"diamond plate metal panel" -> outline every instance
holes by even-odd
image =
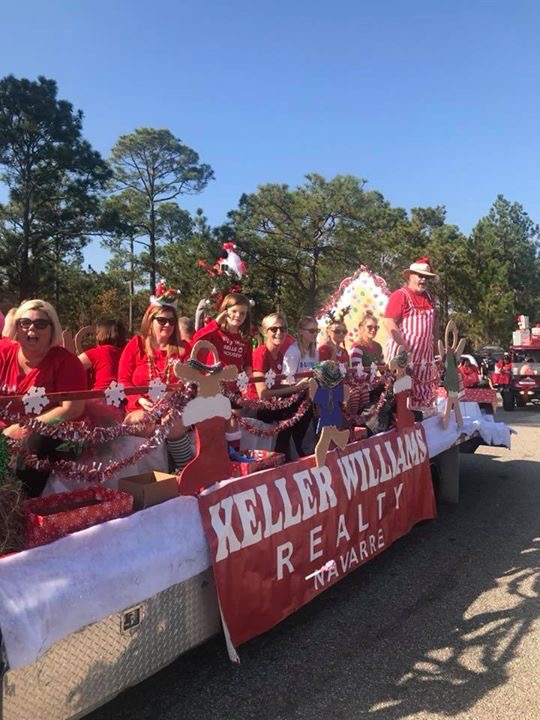
[[[213,575],[210,569],[193,578],[170,588],[146,600],[139,605],[114,614],[67,637],[53,645],[42,658],[28,666],[4,674],[0,720],[72,720],[80,718],[111,699],[129,686],[136,684],[170,663],[181,654],[208,639],[220,630],[220,620]]]

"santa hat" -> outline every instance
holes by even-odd
[[[429,258],[425,257],[418,259],[414,262],[408,268],[403,271],[403,276],[406,278],[412,273],[422,276],[429,277],[439,277],[434,273],[432,272],[431,263]]]

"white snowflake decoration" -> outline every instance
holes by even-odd
[[[422,359],[420,363],[420,368],[421,370],[425,370],[427,364],[425,359]]]
[[[240,392],[244,392],[248,386],[249,380],[247,373],[244,371],[242,371],[238,374],[236,383],[238,388]]]
[[[370,378],[371,382],[373,382],[377,376],[378,368],[377,363],[373,362],[370,367]]]
[[[274,370],[271,368],[266,372],[265,377],[265,384],[268,389],[272,388],[275,383],[276,374]]]
[[[367,374],[364,370],[364,368],[361,362],[356,366],[356,374],[358,378],[358,379],[362,379],[366,378]]]
[[[167,387],[159,378],[155,378],[150,381],[148,388],[148,395],[150,399],[154,404],[158,402],[166,393]]]
[[[291,372],[287,375],[285,380],[286,384],[291,385],[295,384],[296,379],[295,378],[295,374]]]
[[[107,405],[111,405],[119,408],[121,404],[126,398],[124,390],[124,386],[116,381],[112,381],[105,391],[105,399]]]
[[[347,373],[347,368],[345,364],[346,363],[339,363],[339,370],[341,374],[342,377],[345,377]]]
[[[42,410],[45,407],[49,404],[49,400],[45,394],[45,388],[32,386],[23,397],[22,400],[26,414],[39,414]]]

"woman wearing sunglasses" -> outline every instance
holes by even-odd
[[[152,380],[159,380],[165,385],[179,383],[172,366],[179,360],[186,361],[192,351],[188,342],[180,340],[178,330],[178,320],[174,300],[167,293],[159,297],[153,297],[143,317],[139,334],[134,336],[126,345],[120,358],[118,373],[118,380],[125,388],[149,385]],[[178,422],[172,429],[167,440],[168,449],[172,457],[175,470],[184,466],[192,457],[191,447],[182,424]],[[135,424],[145,420],[145,412],[152,409],[153,404],[147,394],[127,395],[127,401],[125,422]],[[155,431],[155,424],[148,422],[144,433],[147,437]]]
[[[327,360],[334,360],[339,364],[344,363],[348,368],[349,364],[349,355],[344,346],[344,342],[348,332],[345,324],[342,320],[336,319],[332,319],[327,327],[327,341],[319,347],[319,358],[321,362]]]
[[[294,376],[311,371],[319,361],[319,353],[316,342],[319,329],[316,319],[311,316],[302,316],[297,324],[297,339],[284,351],[283,372],[284,376]],[[293,429],[291,433],[298,451],[299,446],[305,451],[298,454],[312,454],[315,443],[315,436],[313,422],[313,409],[312,405]]]
[[[374,362],[378,365],[383,364],[383,350],[381,345],[374,339],[379,328],[377,320],[372,311],[368,310],[364,315],[358,326],[358,341],[353,344],[351,352],[351,365],[353,368],[361,363],[367,370]]]
[[[317,348],[316,342],[318,331],[318,327],[316,319],[310,316],[302,316],[297,324],[297,336],[296,341],[291,344],[284,353],[283,372],[286,376],[291,376],[311,370],[319,361],[319,352]]]
[[[357,342],[353,344],[351,351],[351,368],[357,368],[360,364],[367,373],[373,363],[380,365],[384,363],[382,346],[374,340],[379,328],[376,318],[371,310],[367,310],[361,320],[358,327],[359,334]],[[368,406],[378,400],[382,391],[382,386],[377,387],[370,391],[367,383],[356,385],[351,391],[348,409],[351,415],[357,415]]]
[[[62,330],[56,311],[49,303],[38,299],[23,302],[16,310],[10,336],[13,342],[0,348],[0,389],[3,394],[23,395],[33,387],[43,387],[46,395],[56,392],[80,391],[86,389],[86,373],[81,363],[75,355],[62,347]],[[60,441],[31,432],[17,424],[13,424],[3,429],[5,435],[13,439],[23,440],[27,450],[41,458],[57,459],[56,448]],[[55,424],[63,420],[67,421],[79,418],[83,413],[85,404],[83,399],[56,403],[52,400],[36,418],[45,423]],[[17,471],[27,495],[33,497],[41,495],[50,472],[27,467],[20,460]]]
[[[253,377],[263,379],[269,370],[273,370],[276,375],[283,375],[284,345],[288,338],[286,317],[280,313],[273,313],[263,318],[260,329],[264,342],[253,351]],[[269,389],[263,381],[254,383],[250,388],[250,396],[265,399],[291,395],[303,388],[307,388],[308,378],[290,385],[283,384],[278,381]],[[302,443],[306,427],[301,421],[279,433],[276,440],[276,451],[285,453],[287,460],[293,459],[290,449],[290,440],[292,436],[298,456],[303,456]],[[258,412],[257,418],[265,422],[274,422],[292,417],[299,408],[300,400],[288,408],[273,410],[263,410]]]

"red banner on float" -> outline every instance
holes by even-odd
[[[437,515],[423,427],[417,424],[407,431],[385,433],[328,453],[325,465],[317,468],[313,456],[222,484],[218,489],[201,494],[199,502],[203,525],[210,548],[222,615],[234,647],[271,628],[322,591],[385,549],[420,521]]]

